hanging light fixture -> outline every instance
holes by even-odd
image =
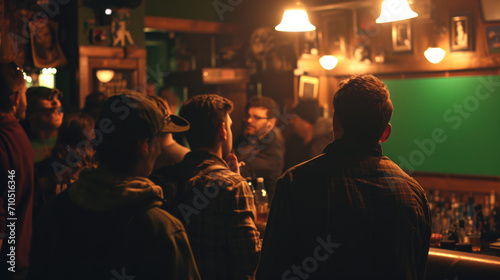
[[[312,31],[316,29],[316,27],[310,23],[305,7],[300,1],[297,1],[293,8],[287,9],[285,11],[281,23],[274,28],[278,31],[287,32],[301,32]]]
[[[376,19],[376,23],[382,23],[398,21],[413,18],[419,15],[413,11],[408,4],[407,0],[384,0],[382,3],[380,16]]]
[[[336,67],[338,60],[335,56],[331,55],[323,55],[319,60],[321,66],[326,70],[330,70]]]
[[[424,53],[425,56],[428,61],[434,64],[441,62],[444,57],[446,53],[444,49],[437,47],[429,47]]]

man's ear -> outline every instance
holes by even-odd
[[[269,128],[274,128],[276,124],[277,120],[276,118],[272,118],[268,120],[269,124],[268,125]]]
[[[20,97],[20,91],[18,91],[14,92],[11,96],[10,94],[9,98],[14,106],[17,107],[19,105]]]
[[[228,133],[226,128],[226,124],[224,121],[219,128],[218,130],[218,134],[217,134],[219,138],[220,139],[224,141],[226,141],[228,137]]]
[[[379,142],[383,143],[387,141],[388,137],[389,138],[392,131],[392,127],[390,123],[388,123],[380,139],[379,138]]]
[[[149,143],[148,145],[149,139],[143,139],[145,140],[140,140],[138,144],[139,151],[142,156],[146,156],[149,152]]]

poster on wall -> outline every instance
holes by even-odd
[[[43,68],[63,66],[67,62],[59,44],[58,37],[58,24],[51,21],[40,21],[36,22],[30,22],[31,41],[33,58],[35,67]]]

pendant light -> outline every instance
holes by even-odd
[[[384,0],[382,3],[380,16],[376,19],[376,23],[382,23],[398,21],[413,18],[419,15],[413,11],[408,4],[407,0]]]
[[[287,32],[303,32],[312,31],[316,29],[316,27],[310,23],[305,7],[300,1],[297,1],[293,7],[285,10],[281,23],[274,28],[278,31]]]

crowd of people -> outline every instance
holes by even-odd
[[[387,140],[392,130],[390,123],[393,107],[387,87],[372,75],[355,76],[341,82],[333,100],[333,120],[323,119],[316,100],[302,100],[285,116],[272,98],[256,96],[249,99],[245,108],[244,134],[233,139],[231,114],[234,106],[231,100],[216,94],[201,94],[176,105],[168,91],[153,97],[132,91],[121,92],[109,97],[96,93],[89,95],[83,112],[63,114],[59,90],[40,87],[27,88],[21,71],[14,63],[0,64],[0,263],[0,279],[324,279],[328,278],[343,279],[424,279],[430,239],[431,222],[426,196],[421,186],[382,153],[380,143]],[[270,200],[270,212],[264,234],[256,225],[255,191],[246,180],[262,177]],[[181,132],[187,145],[177,140]],[[286,123],[290,128],[284,137]]]

